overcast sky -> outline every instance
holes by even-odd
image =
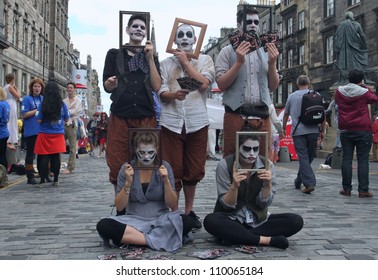
[[[102,93],[102,101],[106,111],[108,112],[110,104],[109,94],[104,91],[102,87],[102,74],[105,57],[109,48],[117,48],[119,44],[119,11],[128,11],[149,12],[154,23],[157,46],[160,61],[171,54],[165,53],[175,18],[180,18],[197,22],[207,24],[207,29],[202,47],[206,45],[210,37],[219,37],[221,27],[236,27],[236,11],[239,0],[192,0],[188,1],[166,0],[155,1],[151,0],[69,0],[69,19],[68,23],[71,36],[71,42],[80,53],[81,64],[86,64],[87,55],[92,55],[92,67],[98,71],[99,75],[100,86]],[[255,1],[247,1],[251,4]]]

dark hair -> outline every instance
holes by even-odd
[[[348,74],[348,79],[350,83],[359,84],[364,78],[364,72],[360,70],[356,69],[352,69]]]
[[[256,141],[260,143],[260,137],[256,135],[248,134],[241,134],[239,137],[239,145],[240,145],[247,141],[247,140],[251,140]]]
[[[68,82],[66,86],[68,87],[68,85],[73,85],[74,88],[76,88],[76,84],[73,82]]]
[[[42,79],[38,78],[35,78],[31,80],[29,84],[29,95],[33,95],[33,87],[35,83],[36,85],[36,83],[41,85],[42,89],[41,88],[41,93],[39,94],[43,95],[43,93],[45,85]]]
[[[243,8],[238,11],[237,14],[237,23],[241,24],[244,16],[244,10],[245,8],[246,15],[249,14],[257,14],[257,15],[259,14],[258,10],[257,10],[253,7],[248,6],[244,8],[244,6],[243,7]]]
[[[152,132],[140,132],[135,135],[133,140],[135,149],[142,143],[145,144],[149,144],[153,145],[157,147],[158,145],[158,137],[156,133]]]
[[[135,14],[133,15],[129,18],[127,26],[130,27],[132,24],[134,20],[138,20],[138,19],[142,21],[146,24],[146,18],[144,14]]]
[[[52,81],[49,81],[46,85],[44,91],[44,98],[41,105],[41,113],[42,111],[43,118],[42,122],[50,122],[59,121],[61,118],[61,110],[63,105],[62,96],[61,98],[59,87],[57,83]]]

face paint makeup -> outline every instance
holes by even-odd
[[[141,42],[145,37],[146,35],[146,28],[145,23],[141,20],[138,19],[134,20],[132,25],[126,29],[126,30],[130,37],[130,40],[135,41]]]
[[[136,152],[139,162],[144,166],[148,166],[152,165],[152,164],[155,159],[157,154],[157,150],[155,146],[151,144],[140,144]]]
[[[246,31],[253,31],[257,33],[259,33],[260,30],[259,25],[259,15],[257,14],[247,14],[246,17]],[[240,25],[238,25],[240,32],[244,31],[243,30],[243,20]]]
[[[259,151],[259,142],[256,140],[247,139],[239,148],[240,157],[241,158],[239,159],[248,164],[253,164],[255,161],[258,155]]]
[[[178,49],[180,49],[186,52],[191,52],[195,43],[195,38],[193,29],[190,25],[184,24],[180,26],[179,26],[176,33],[175,43],[177,44]]]

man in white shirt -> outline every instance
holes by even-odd
[[[74,171],[76,162],[77,137],[78,125],[78,120],[83,111],[81,100],[76,95],[75,89],[76,87],[75,83],[69,82],[67,85],[68,96],[63,100],[69,110],[70,117],[64,127],[65,131],[65,136],[66,140],[68,139],[70,151],[68,164],[67,165],[67,169],[61,171],[62,174],[70,174]]]
[[[202,225],[193,211],[196,184],[204,177],[205,171],[208,127],[209,123],[206,105],[206,93],[209,86],[213,83],[215,74],[213,61],[210,56],[201,54],[197,59],[192,59],[187,57],[187,53],[192,52],[196,39],[193,26],[186,24],[182,24],[177,29],[175,42],[178,48],[175,52],[173,56],[166,59],[161,62],[161,67],[162,85],[158,93],[162,103],[162,111],[160,119],[160,123],[162,130],[162,151],[163,159],[169,162],[172,167],[174,173],[176,190],[179,192],[183,187],[185,198],[185,214],[195,218],[195,227],[199,229]],[[179,86],[177,78],[187,77],[192,78],[202,83],[197,90],[190,91]]]

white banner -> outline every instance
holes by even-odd
[[[298,280],[341,279],[345,280],[372,279],[378,274],[378,268],[376,260],[355,261],[349,260],[302,260],[298,261],[288,260],[257,260],[252,256],[250,260],[123,260],[94,260],[90,261],[82,260],[49,261],[19,260],[13,261],[1,260],[0,265],[2,279],[36,279],[40,280],[63,279],[72,279],[109,280],[116,279],[139,280],[175,280],[179,279],[198,280],[223,280],[263,279],[272,280],[283,279]]]

